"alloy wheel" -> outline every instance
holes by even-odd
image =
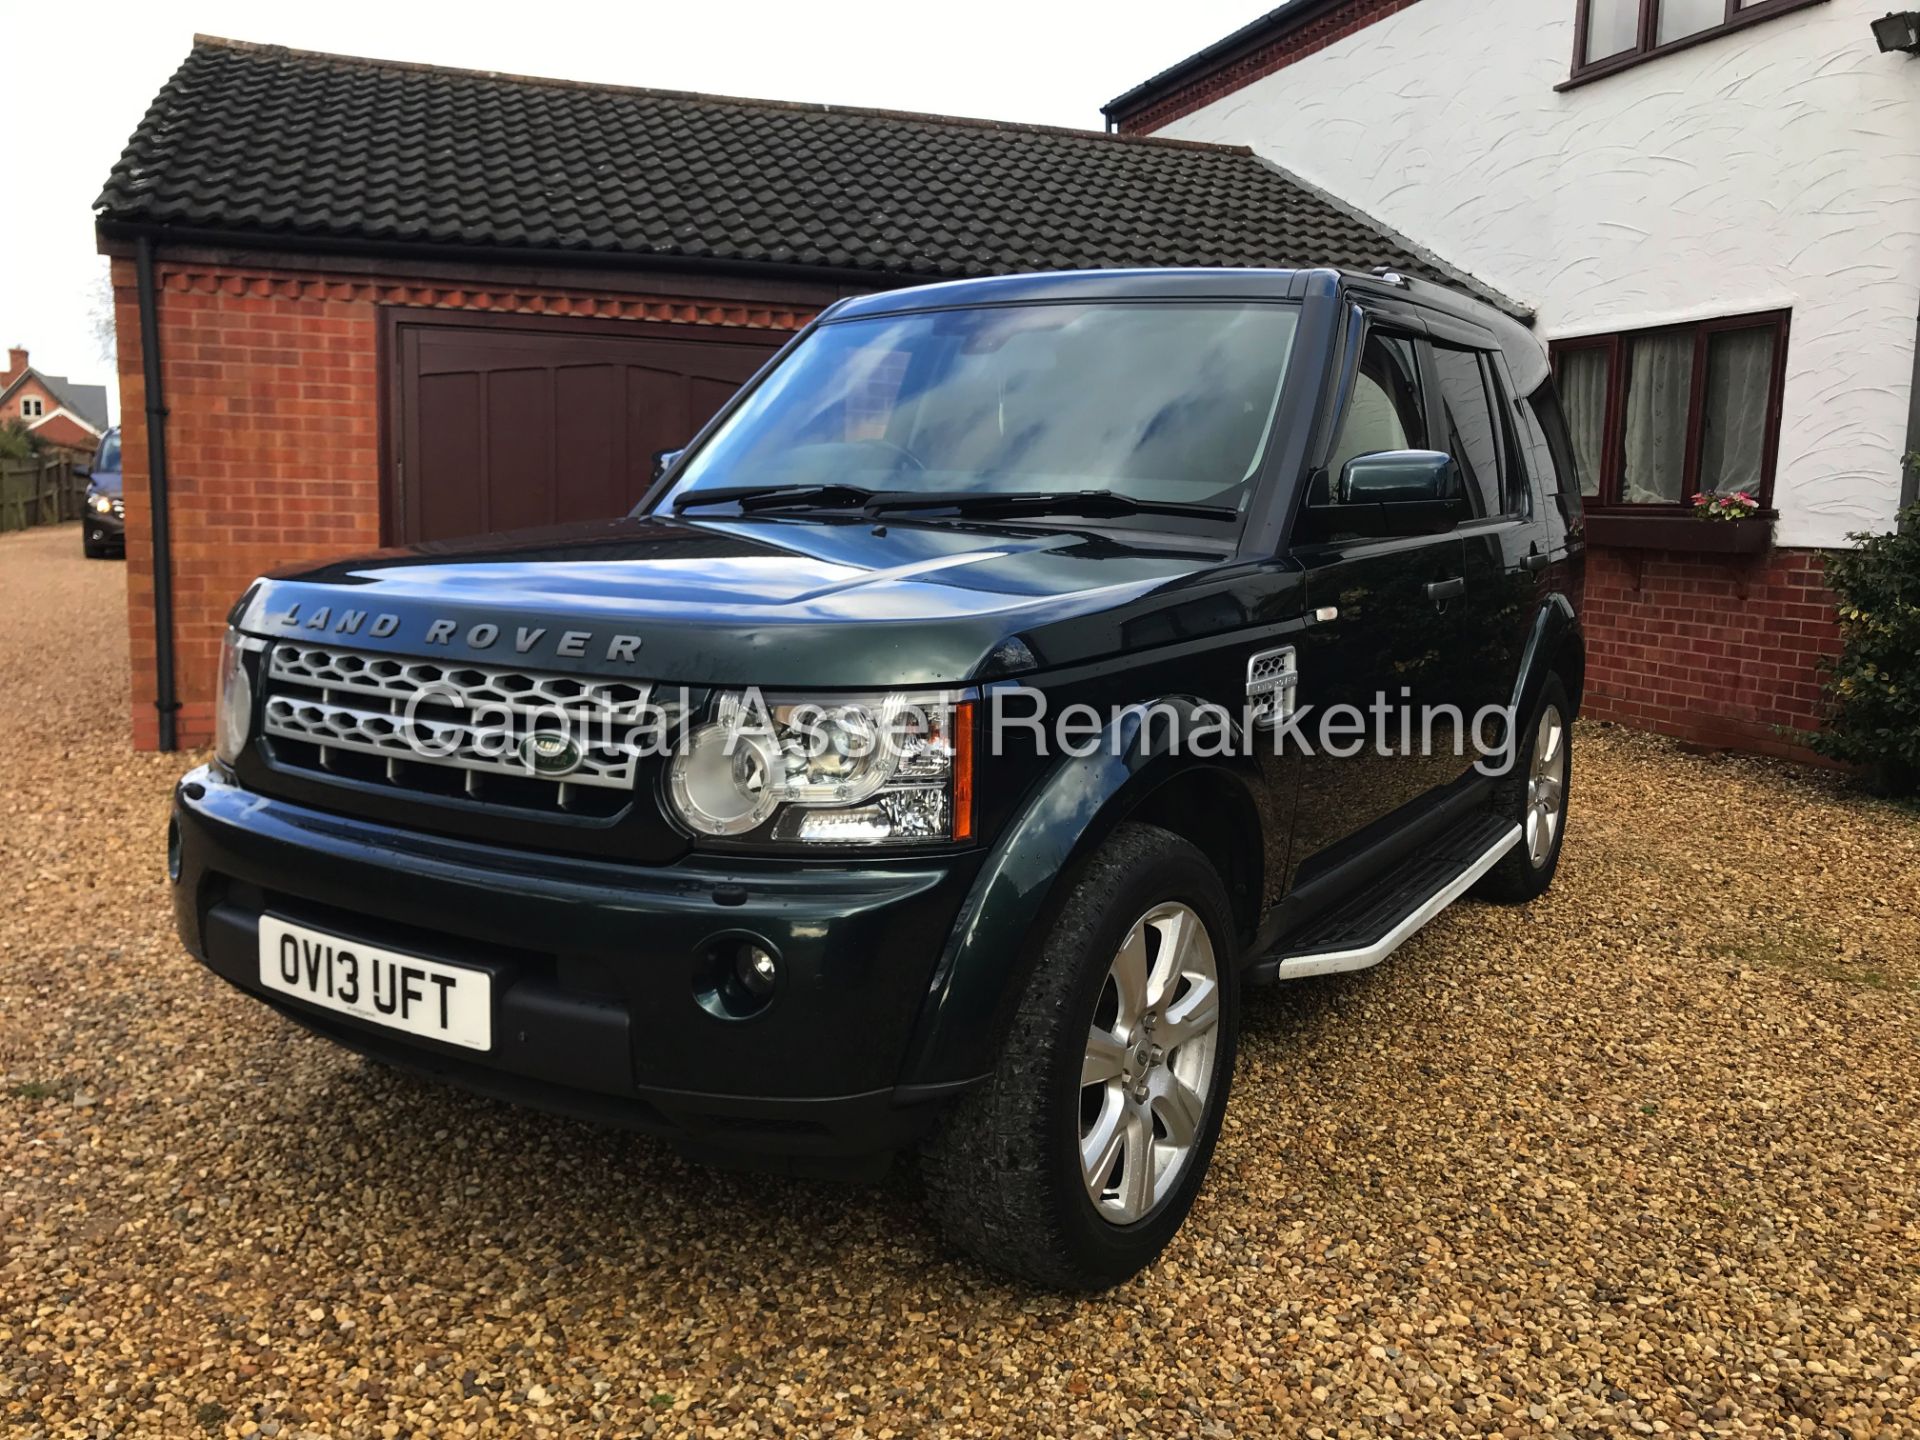
[[[1552,851],[1561,824],[1567,767],[1567,739],[1564,719],[1556,706],[1548,705],[1541,715],[1533,749],[1532,765],[1527,784],[1524,836],[1531,862],[1536,868],[1545,864]]]
[[[1205,924],[1191,907],[1172,902],[1155,905],[1131,926],[1115,957],[1095,1008],[1081,1076],[1079,1151],[1083,1182],[1099,1216],[1113,1225],[1133,1224],[1148,1216],[1176,1187],[1201,1137],[1212,1084],[1221,996],[1218,962]]]

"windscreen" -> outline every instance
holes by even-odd
[[[895,492],[1113,491],[1137,500],[1242,508],[1265,449],[1294,341],[1298,309],[1287,304],[1127,302],[999,306],[831,322],[820,327],[773,372],[688,463],[670,498],[679,501],[705,487],[834,484]]]

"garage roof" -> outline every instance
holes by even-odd
[[[1186,265],[1391,267],[1468,287],[1512,310],[1515,306],[1391,231],[1241,148],[968,119],[614,87],[311,53],[202,36],[141,121],[96,204],[103,227],[161,224],[176,231],[555,252],[934,279],[1068,268]]]

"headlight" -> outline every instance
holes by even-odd
[[[966,839],[971,835],[971,704],[937,696],[806,700],[767,705],[753,692],[722,695],[713,721],[695,730],[668,766],[668,791],[674,811],[696,833],[739,837],[771,823],[771,841],[810,844],[907,844]]]
[[[693,732],[685,749],[675,755],[669,767],[669,787],[675,808],[685,822],[698,832],[718,836],[741,834],[759,827],[773,812],[780,800],[773,784],[773,761],[766,747],[756,738],[737,736],[728,724],[712,723]]]
[[[94,493],[89,496],[90,507],[96,512],[102,514],[111,513],[113,506],[111,498],[105,494]]]
[[[232,765],[245,748],[249,735],[252,711],[251,685],[243,662],[246,644],[240,633],[229,627],[224,638],[218,675],[216,702],[216,753],[221,762]]]

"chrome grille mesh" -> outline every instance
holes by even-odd
[[[262,730],[266,735],[310,748],[317,768],[337,771],[337,752],[385,760],[369,777],[406,789],[418,766],[467,772],[466,793],[487,799],[479,777],[497,775],[535,786],[535,797],[564,809],[573,786],[631,790],[637,761],[634,750],[617,742],[641,717],[652,690],[647,683],[597,679],[464,663],[449,664],[283,641],[270,649],[265,674]],[[564,715],[569,732],[583,741],[580,765],[561,779],[536,776],[519,754],[518,742],[533,729],[557,726]]]
[[[1249,704],[1249,717],[1253,724],[1264,728],[1271,727],[1294,713],[1298,678],[1295,649],[1289,646],[1253,655],[1248,662],[1246,691]]]

